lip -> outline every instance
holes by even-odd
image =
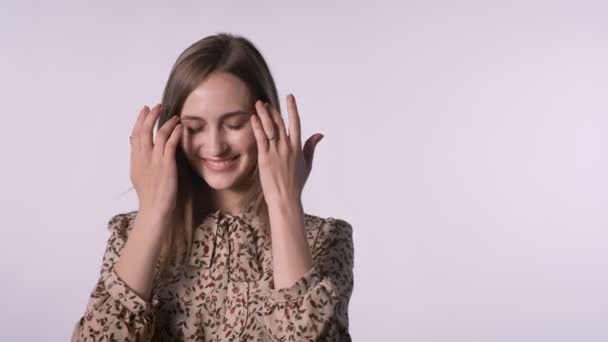
[[[240,159],[240,154],[239,156],[236,156],[231,159],[207,159],[203,158],[203,160],[205,167],[213,171],[218,172],[222,172],[230,170],[234,168],[237,164],[239,157]],[[218,162],[228,161],[226,160],[231,160],[228,162],[220,165]]]

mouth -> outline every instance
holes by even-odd
[[[241,156],[239,155],[236,156],[231,158],[218,160],[214,159],[207,159],[203,158],[204,163],[205,167],[206,167],[211,170],[217,172],[227,171],[232,169],[233,167],[237,165],[238,158]]]

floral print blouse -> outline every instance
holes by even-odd
[[[133,226],[137,211],[117,214],[111,218],[108,224],[110,235],[102,262],[100,276],[91,294],[84,314],[75,324],[71,340],[76,341],[352,341],[348,329],[348,307],[353,288],[354,253],[351,224],[343,220],[304,214],[307,237],[313,257],[313,267],[289,288],[273,289],[271,241],[251,218],[243,214],[229,214],[218,210],[208,214],[194,232],[192,249],[185,264],[173,264],[161,277],[157,271],[150,300],[146,301],[129,288],[113,270]]]

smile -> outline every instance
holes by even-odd
[[[240,156],[236,156],[231,159],[224,160],[218,161],[207,159],[203,159],[204,163],[204,165],[208,168],[213,171],[220,172],[229,170],[233,168],[237,163],[237,161]]]

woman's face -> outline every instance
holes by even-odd
[[[215,73],[206,78],[199,86],[190,93],[185,102],[180,116],[184,127],[181,143],[186,156],[191,166],[206,182],[212,189],[219,190],[237,188],[250,174],[257,163],[257,147],[254,134],[250,122],[250,115],[254,112],[253,102],[246,84],[234,75],[226,73]]]

